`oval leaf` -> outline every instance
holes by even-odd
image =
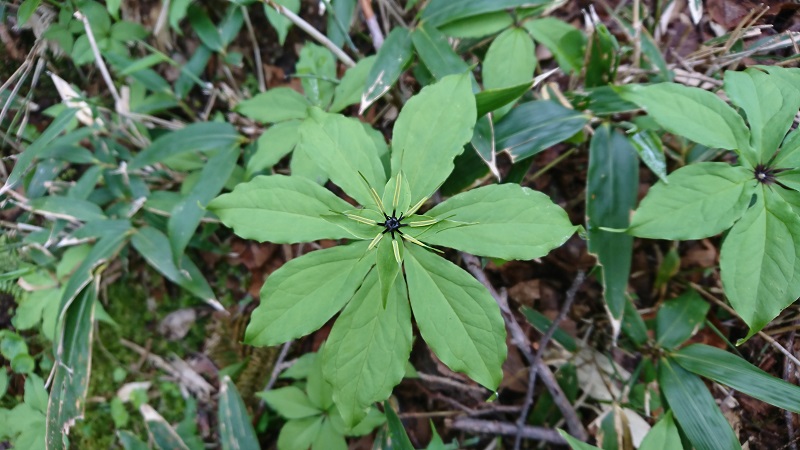
[[[542,100],[524,103],[513,109],[501,120],[494,126],[498,152],[506,151],[514,162],[530,157],[546,149],[571,137],[582,130],[588,119],[583,113],[566,108],[553,101]]]
[[[372,103],[386,93],[399,78],[406,66],[411,60],[413,53],[410,31],[406,28],[396,27],[389,33],[377,54],[374,64],[370,70],[366,80],[366,86],[362,94],[359,115],[363,113]]]
[[[710,306],[707,302],[702,299],[697,292],[691,290],[674,299],[669,300],[662,304],[658,311],[656,319],[657,343],[661,348],[671,349],[680,345],[696,333],[703,323]]]
[[[218,406],[218,414],[220,443],[223,450],[259,449],[258,441],[246,408],[234,384],[229,377],[225,376],[220,387]]]
[[[354,67],[347,70],[342,78],[340,83],[336,86],[334,93],[334,99],[329,109],[330,112],[338,112],[348,106],[359,103],[361,97],[366,85],[367,79],[376,61],[377,56],[371,56],[360,60]]]
[[[459,74],[469,71],[469,67],[452,48],[446,36],[434,27],[423,22],[423,23],[412,32],[411,36],[414,47],[417,53],[425,66],[436,79],[440,80],[448,75]]]
[[[653,427],[647,434],[639,446],[639,450],[670,450],[682,448],[681,438],[677,427],[675,424],[671,411],[668,411]]]
[[[512,87],[523,83],[532,81],[536,64],[534,43],[530,36],[523,28],[509,28],[494,39],[487,52],[484,60],[482,74],[485,89],[494,89]],[[502,108],[500,115],[505,115],[511,108],[511,104]]]
[[[259,94],[252,98],[241,102],[235,108],[237,112],[261,123],[273,123],[296,119],[304,119],[307,115],[307,109],[310,104],[306,97],[290,88],[278,87]]]
[[[282,388],[258,393],[256,395],[266,401],[269,406],[283,417],[287,419],[297,419],[315,416],[323,414],[323,412],[313,405],[304,391],[295,386],[289,386]]]
[[[247,178],[260,171],[270,168],[276,164],[285,156],[294,149],[298,141],[298,130],[301,122],[297,120],[293,120],[276,124],[264,131],[257,141],[255,153],[249,159],[246,166]]]
[[[214,122],[203,122],[191,124],[179,130],[167,133],[157,139],[148,147],[137,155],[130,163],[128,169],[133,170],[140,169],[148,165],[164,161],[168,158],[184,153],[228,148],[237,144],[240,140],[240,136],[234,127],[228,123]]]

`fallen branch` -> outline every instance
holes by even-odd
[[[520,431],[515,424],[504,422],[483,420],[467,418],[457,418],[449,424],[450,428],[477,434],[485,434],[511,436],[516,436],[519,432],[526,439],[557,444],[565,445],[566,441],[561,437],[557,431],[548,428],[529,426],[524,426]]]

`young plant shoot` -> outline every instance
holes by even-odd
[[[259,176],[212,201],[210,208],[242,238],[279,243],[296,243],[324,239],[343,240],[341,245],[308,253],[285,264],[268,278],[261,291],[261,303],[254,312],[246,332],[246,343],[261,346],[276,345],[314,332],[341,310],[321,355],[324,375],[332,387],[332,397],[348,427],[358,425],[374,402],[385,400],[404,376],[412,342],[412,313],[423,338],[444,364],[494,391],[502,379],[501,366],[506,356],[506,334],[500,310],[486,288],[461,268],[431,251],[434,246],[449,247],[485,257],[526,260],[541,257],[565,242],[576,230],[563,210],[542,193],[512,184],[485,186],[453,196],[422,214],[418,213],[452,171],[454,159],[472,137],[477,113],[470,77],[466,74],[448,76],[424,89],[406,103],[394,126],[390,164],[379,157],[386,153],[384,140],[375,138],[361,122],[312,107],[299,129],[301,146],[337,186],[362,207],[357,208],[325,188],[305,178],[290,176]]]

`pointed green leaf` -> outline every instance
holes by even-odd
[[[319,165],[311,154],[306,150],[304,146],[299,143],[294,149],[290,164],[290,171],[293,176],[304,178],[320,186],[324,185],[328,180],[327,174]]]
[[[283,46],[289,30],[293,24],[290,19],[289,19],[271,7],[268,3],[264,3],[264,10],[268,20],[277,32],[278,36],[279,44]],[[276,4],[278,4],[296,14],[300,12],[301,0],[274,0]]]
[[[367,77],[364,90],[362,94],[359,115],[363,113],[373,102],[385,94],[398,79],[413,56],[412,44],[410,31],[406,28],[396,26],[387,36],[383,44],[376,55],[376,59]]]
[[[412,32],[411,37],[414,47],[419,57],[433,76],[439,81],[447,75],[461,74],[469,71],[469,67],[453,49],[450,45],[447,37],[434,27],[423,22]]]
[[[371,56],[360,60],[354,67],[348,69],[335,89],[333,102],[328,110],[334,113],[343,110],[345,107],[359,103],[366,85],[367,79],[376,61],[377,56]]]
[[[561,429],[557,429],[558,433],[564,438],[572,450],[600,450],[599,448],[581,441],[575,438],[570,435],[565,431]]]
[[[698,450],[729,450],[742,449],[732,429],[703,382],[699,377],[683,369],[670,358],[662,358],[659,363],[658,380],[662,391],[675,417],[684,433],[692,444]]]
[[[701,89],[670,83],[661,83],[647,86],[629,85],[622,89],[621,95],[624,99],[635,103],[642,107],[658,124],[671,133],[684,137],[709,147],[741,151],[751,164],[756,163],[753,159],[754,154],[750,150],[750,133],[741,116],[715,94]]]
[[[671,411],[668,411],[651,429],[647,434],[639,446],[639,450],[670,450],[683,448],[680,435],[677,427],[675,424]]]
[[[776,177],[779,183],[795,191],[800,191],[800,169],[792,169],[794,170],[783,171],[778,173]]]
[[[328,7],[327,34],[329,38],[336,46],[341,48],[346,41],[351,45],[353,45],[348,36],[354,13],[357,0],[331,0]]]
[[[317,436],[311,445],[311,450],[348,450],[348,445],[343,435],[335,427],[331,419],[330,418],[323,422],[321,427]]]
[[[530,90],[533,84],[532,80],[514,86],[495,89],[487,89],[474,95],[476,99],[477,116],[480,118],[484,116],[488,113],[493,111],[517,100]]]
[[[345,246],[339,246],[312,252],[290,261],[269,276],[261,291],[262,302],[254,311],[246,331],[245,340],[250,345],[263,346],[276,345],[307,334],[321,327],[349,301],[374,263],[374,259],[364,256],[369,242],[364,241]],[[311,284],[308,280],[315,280]]]
[[[366,132],[363,126],[357,119],[344,117],[338,114],[328,114],[314,107],[310,112],[310,117],[303,122],[299,129],[300,137],[300,145],[328,175],[331,181],[340,187],[363,206],[375,205],[369,187],[379,190],[386,184],[386,176],[374,141]],[[367,184],[360,176],[366,178]]]
[[[545,194],[514,184],[484,186],[459,194],[438,205],[425,214],[452,222],[462,222],[463,225],[439,230],[439,225],[434,225],[431,230],[419,237],[426,243],[454,248],[478,255],[508,259],[528,260],[543,256],[566,241],[577,229],[570,221],[563,209],[553,203]]]
[[[447,260],[414,245],[409,245],[406,252],[405,265],[410,301],[421,335],[441,361],[454,371],[464,373],[474,380],[491,390],[496,389],[502,379],[502,364],[506,357],[505,328],[499,308],[485,287],[463,270]]]
[[[629,224],[630,214],[636,204],[639,181],[639,165],[636,153],[624,135],[612,130],[609,125],[602,125],[596,131],[591,141],[589,153],[588,183],[586,197],[587,228],[589,239],[588,245],[589,251],[597,257],[602,270],[602,280],[605,301],[615,327],[615,334],[619,330],[618,323],[622,318],[626,302],[626,293],[631,264],[633,241],[632,236],[600,230],[599,227],[626,228]]]
[[[190,192],[172,209],[167,226],[169,241],[175,263],[179,268],[184,255],[184,251],[206,212],[203,206],[208,204],[214,197],[218,195],[232,174],[240,153],[239,148],[227,149],[210,158],[200,173],[200,182],[196,183]]]
[[[236,106],[235,110],[239,113],[261,123],[273,123],[296,119],[304,119],[307,115],[307,109],[310,104],[308,100],[301,94],[290,88],[282,87],[278,87],[259,94],[250,99],[241,102]]]
[[[297,75],[304,75],[301,79],[301,83],[305,94],[311,104],[323,108],[327,108],[333,97],[335,85],[331,80],[337,79],[336,66],[336,61],[332,53],[327,48],[308,42],[306,42],[300,52],[296,67]]]
[[[220,443],[223,450],[255,450],[259,448],[258,441],[245,405],[230,377],[225,376],[220,387],[218,406],[218,415]]]
[[[300,419],[289,420],[281,429],[278,439],[278,447],[282,450],[308,450],[320,432],[323,424],[324,416],[317,416]]]
[[[384,412],[386,416],[389,431],[393,446],[397,445],[398,450],[415,450],[399,418],[393,409],[389,401],[387,399],[384,403]]]
[[[30,201],[30,206],[36,211],[41,211],[42,213],[55,215],[57,217],[63,217],[83,221],[102,220],[107,218],[102,210],[96,203],[86,200],[61,196],[52,195],[36,199]]]
[[[667,176],[667,166],[662,143],[657,134],[651,130],[644,130],[631,135],[629,138],[630,143],[635,149],[646,166],[663,182],[668,183]]]
[[[690,290],[676,298],[662,304],[658,311],[656,319],[656,342],[659,347],[667,349],[672,349],[682,344],[697,332],[704,321],[710,307],[709,303],[702,299],[696,291]]]
[[[748,337],[761,329],[800,296],[800,222],[797,215],[786,202],[769,187],[758,189],[758,200],[745,213],[741,220],[736,223],[728,234],[722,246],[720,257],[720,265],[725,293],[733,307],[750,328]]]
[[[153,142],[150,146],[135,156],[128,166],[128,170],[134,170],[163,161],[170,157],[190,152],[215,150],[229,148],[237,144],[241,138],[235,128],[231,124],[219,122],[202,122],[188,125],[184,128],[164,134]]]
[[[400,264],[397,260],[394,249],[396,246],[401,262],[403,255],[403,244],[401,236],[397,235],[396,239],[392,239],[390,234],[387,233],[386,238],[381,240],[376,249],[376,269],[378,274],[380,290],[380,297],[382,305],[386,305],[387,299],[394,285],[400,270]]]
[[[324,412],[313,405],[304,391],[295,386],[288,386],[283,388],[258,393],[257,396],[265,400],[268,405],[286,419],[298,419],[320,415]]]
[[[324,188],[304,178],[293,176],[272,175],[256,177],[248,182],[240,184],[230,193],[221,195],[209,203],[208,209],[215,213],[225,225],[233,229],[236,234],[243,238],[256,240],[260,242],[289,243],[306,242],[321,239],[337,239],[349,237],[349,233],[320,217],[333,211],[344,211],[353,207]]]
[[[208,16],[204,9],[195,4],[189,7],[188,13],[188,17],[192,27],[202,42],[208,47],[216,52],[223,52],[225,45],[223,42],[222,37],[218,29]]]
[[[118,430],[117,435],[120,443],[125,450],[149,450],[149,446],[133,434],[127,431],[122,430]]]
[[[313,360],[306,381],[306,392],[312,404],[321,410],[328,411],[334,406],[333,395],[333,386],[326,380],[323,372],[324,368],[322,355],[326,344],[323,344]]]
[[[421,199],[432,195],[434,190],[444,181],[453,169],[453,159],[463,151],[464,144],[470,141],[476,119],[475,102],[469,77],[467,74],[447,77],[435,84],[423,88],[421,92],[408,101],[401,112],[394,126],[392,148],[392,174],[403,172],[408,181],[411,190],[412,204]]]
[[[519,7],[530,7],[537,6],[548,3],[550,0],[479,0],[463,1],[441,0],[431,0],[422,12],[421,18],[436,27],[452,22],[474,16]]]
[[[800,92],[778,76],[767,74],[755,68],[751,68],[742,72],[738,72],[730,70],[725,72],[724,90],[732,102],[744,110],[748,122],[750,126],[752,147],[756,153],[755,162],[766,164],[777,150],[791,126],[794,117],[800,107]]]
[[[735,355],[723,350],[703,344],[694,344],[680,350],[672,355],[675,361],[685,369],[698,375],[728,386],[745,394],[786,410],[800,414],[800,387],[773,376]]]
[[[162,450],[190,450],[186,443],[182,440],[180,435],[176,431],[163,417],[148,404],[141,404],[140,411],[144,419],[149,434],[155,444],[157,449]]]
[[[298,141],[298,130],[301,122],[297,120],[292,120],[273,125],[261,134],[256,143],[256,151],[247,162],[246,170],[248,179],[254,174],[260,171],[270,168],[276,164],[285,156],[294,149]]]
[[[481,38],[485,36],[493,35],[501,32],[514,24],[515,18],[509,11],[498,11],[490,13],[469,17],[451,22],[443,26],[438,27],[441,32],[448,36],[458,38]],[[529,12],[526,9],[525,13]]]
[[[756,184],[752,172],[742,167],[733,167],[726,163],[704,162],[685,166],[675,171],[668,176],[669,183],[659,182],[652,187],[635,212],[628,232],[635,236],[648,238],[681,240],[706,238],[717,234],[731,227],[735,221],[741,217],[750,202]]]
[[[523,28],[509,28],[494,39],[487,52],[483,63],[482,74],[485,89],[494,89],[511,87],[532,81],[537,61],[535,54],[534,43],[530,36]],[[504,116],[513,106],[509,104],[503,107],[497,112],[498,118]]]
[[[581,112],[566,108],[555,102],[547,100],[541,100],[524,103],[513,109],[501,120],[494,126],[498,152],[506,151],[514,162],[524,159],[539,153],[554,145],[570,138],[581,130],[588,121],[588,117]]]
[[[583,65],[586,42],[586,38],[581,31],[568,23],[555,18],[548,17],[527,21],[524,25],[536,41],[549,49],[555,57],[558,64],[565,72],[579,72]]]
[[[380,285],[377,274],[371,273],[335,323],[323,353],[323,372],[333,387],[333,397],[347,427],[354,427],[366,416],[369,407],[375,402],[386,399],[405,374],[405,366],[410,354],[412,339],[411,316],[405,284],[402,278],[397,278],[384,305],[380,297]]]

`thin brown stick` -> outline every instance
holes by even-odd
[[[798,450],[795,433],[793,412],[786,410],[784,412],[787,429],[787,433],[789,442],[789,450]],[[784,366],[783,377],[785,381],[793,384],[795,366],[789,358],[784,358]],[[786,347],[790,352],[793,352],[796,333],[797,332],[793,330],[789,335]]]
[[[514,436],[518,433],[518,428],[515,424],[504,422],[483,420],[468,418],[456,418],[450,425],[451,428],[472,433],[497,435]],[[564,445],[566,442],[555,430],[541,427],[525,426],[522,430],[522,436],[527,439]]]

